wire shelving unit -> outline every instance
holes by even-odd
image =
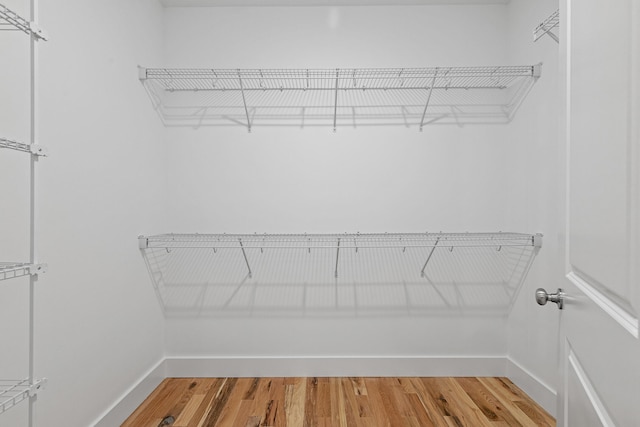
[[[338,126],[393,124],[416,126],[421,130],[428,124],[445,123],[461,124],[474,123],[508,123],[541,73],[541,64],[528,66],[437,67],[425,68],[308,69],[231,69],[139,68],[139,76],[163,122],[168,126],[205,126],[242,125],[250,131],[255,126],[332,126],[335,132]]]
[[[30,17],[29,21],[0,3],[0,31],[15,31],[22,32],[28,35],[30,39],[30,49],[29,60],[30,76],[29,103],[30,107],[29,126],[29,143],[24,143],[5,138],[0,138],[0,149],[7,149],[28,153],[30,158],[29,189],[29,261],[20,263],[12,262],[0,262],[0,281],[26,276],[29,276],[28,327],[28,376],[21,380],[0,380],[0,415],[23,401],[28,401],[28,420],[26,425],[33,427],[34,423],[35,404],[37,395],[46,382],[46,378],[39,379],[35,378],[34,348],[35,325],[35,296],[36,284],[39,274],[45,272],[47,268],[46,264],[37,263],[36,244],[36,224],[35,220],[36,204],[36,191],[37,163],[40,157],[46,155],[46,149],[36,144],[37,122],[37,101],[38,97],[37,74],[38,57],[37,52],[37,42],[48,38],[45,33],[36,23],[38,7],[37,0],[30,0]]]
[[[510,308],[542,243],[541,234],[505,233],[440,233],[322,234],[165,234],[139,237],[139,244],[161,304],[168,315],[207,311],[215,315],[276,309],[288,312],[309,312],[319,308],[326,311],[413,310],[424,312],[456,313],[458,309],[494,311],[502,314]],[[318,307],[313,294],[322,294],[326,304]]]
[[[559,8],[547,18],[534,29],[533,34],[534,42],[540,39],[546,34],[558,43],[559,43],[559,37],[556,33],[559,26],[560,21],[559,12]]]

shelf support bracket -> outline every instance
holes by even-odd
[[[248,274],[249,278],[252,278],[252,272],[249,264],[248,259],[246,255],[245,249],[242,242],[242,239],[238,238],[239,242],[243,255],[244,259],[248,269]]]
[[[337,280],[338,276],[338,264],[339,260],[340,242],[340,238],[338,238],[337,243],[336,261],[335,268],[335,277]]]
[[[539,234],[534,234],[532,238],[533,242],[533,246],[536,250],[540,250],[540,249],[542,246],[542,234],[538,233]]]
[[[30,385],[28,392],[29,397],[35,397],[41,390],[45,388],[47,382],[47,378],[42,378],[41,379],[37,379],[34,383]]]
[[[426,102],[421,119],[419,130],[422,132],[423,131],[424,121],[426,114],[430,101],[430,100],[434,87],[438,72],[438,68],[436,68],[434,73]]]
[[[138,77],[140,81],[144,81],[147,80],[147,69],[143,67],[139,66],[138,67]]]
[[[33,144],[29,146],[30,150],[30,153],[36,156],[44,156],[44,157],[48,156],[48,150],[45,148],[41,146],[36,144]]]
[[[426,267],[432,256],[439,242],[440,238],[441,237],[438,237],[427,258],[422,268],[421,273],[421,277],[425,277],[425,271]]]
[[[138,235],[139,249],[142,249],[140,250],[148,249],[148,238],[142,235],[140,235],[139,237]]]
[[[247,125],[249,134],[251,131],[251,123],[250,119],[246,102],[245,94],[243,86],[243,81],[241,75],[241,71],[239,68],[237,71],[239,82],[241,93],[243,103],[247,120]]]
[[[37,275],[41,273],[45,273],[48,269],[48,265],[46,264],[30,264],[28,267],[29,274],[32,275]]]
[[[333,132],[336,132],[337,128],[337,108],[338,98],[339,76],[339,69],[336,69],[335,91],[334,102],[334,107],[333,128]]]
[[[47,33],[34,22],[29,22],[29,30],[36,40],[39,40],[48,41],[49,38]]]

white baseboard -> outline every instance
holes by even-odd
[[[172,357],[163,359],[125,393],[122,398],[103,414],[93,426],[98,427],[112,427],[121,424],[166,377],[300,377],[357,376],[369,377],[394,376],[421,376],[425,377],[452,376],[484,376],[507,377],[530,396],[555,418],[556,412],[556,392],[514,361],[504,356],[487,356],[483,357]]]
[[[506,376],[516,385],[531,397],[535,401],[554,417],[556,417],[557,411],[557,394],[555,390],[512,359],[507,358],[507,371]]]
[[[92,424],[95,427],[112,427],[121,425],[166,377],[166,364],[165,359],[162,359],[125,392],[120,399],[116,402],[98,418],[96,422]]]
[[[280,377],[377,376],[506,376],[506,358],[499,356],[487,357],[237,357],[216,357],[198,358],[176,357],[166,359],[168,377],[176,377],[208,376],[213,377]]]

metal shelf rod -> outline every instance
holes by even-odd
[[[337,239],[336,251],[336,255],[335,274],[335,278],[338,278],[338,264],[339,260],[340,244],[340,238]],[[357,247],[356,248],[357,250]]]
[[[423,112],[420,123],[419,131],[423,131],[424,121],[429,104],[434,88],[435,83],[437,75],[437,68],[436,68],[428,95]]]
[[[425,275],[425,270],[440,240],[439,238],[438,238],[432,248],[425,262],[421,271],[421,277],[424,277]]]
[[[238,79],[242,96],[242,99],[247,121],[248,132],[251,132],[251,123],[248,111],[245,95],[244,91],[242,78],[240,70],[238,68]]]
[[[524,243],[516,243],[512,244],[504,243],[497,243],[489,245],[453,244],[451,242],[444,244],[442,243],[438,245],[434,244],[413,245],[409,244],[376,246],[338,245],[308,246],[252,246],[242,245],[243,250],[252,249],[339,249],[355,249],[359,250],[374,249],[390,249],[433,248],[437,247],[450,248],[473,248],[524,247],[533,246],[532,242]],[[229,249],[237,249],[237,247],[213,245],[166,245],[150,243],[145,249],[151,249],[155,248],[162,249],[196,249],[200,248],[205,249],[214,249],[218,250]]]
[[[335,91],[334,111],[333,124],[333,131],[336,132],[337,128],[337,111],[338,97],[339,77],[339,70],[336,70]]]
[[[252,277],[252,273],[248,260],[245,250],[245,248],[243,245],[242,239],[238,239],[243,255],[244,259],[248,269],[248,275],[250,279]]]
[[[358,87],[347,87],[341,88],[329,87],[311,88],[291,87],[271,88],[258,88],[252,87],[236,88],[232,87],[226,88],[176,88],[166,89],[170,92],[263,92],[284,92],[282,91],[321,92],[334,91],[338,92],[342,91],[347,92],[354,91],[361,92],[380,91],[384,92],[396,90],[409,91],[432,91],[443,90],[450,91],[457,90],[461,91],[478,90],[503,90],[508,88],[508,86],[446,86],[434,86],[433,88],[421,86],[409,86],[400,88],[396,87],[370,87],[366,88]]]

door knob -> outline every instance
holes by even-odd
[[[557,304],[559,309],[563,309],[564,294],[561,288],[558,289],[556,293],[548,294],[544,288],[538,288],[535,293],[536,297],[536,300],[539,305],[545,305],[549,301]]]

